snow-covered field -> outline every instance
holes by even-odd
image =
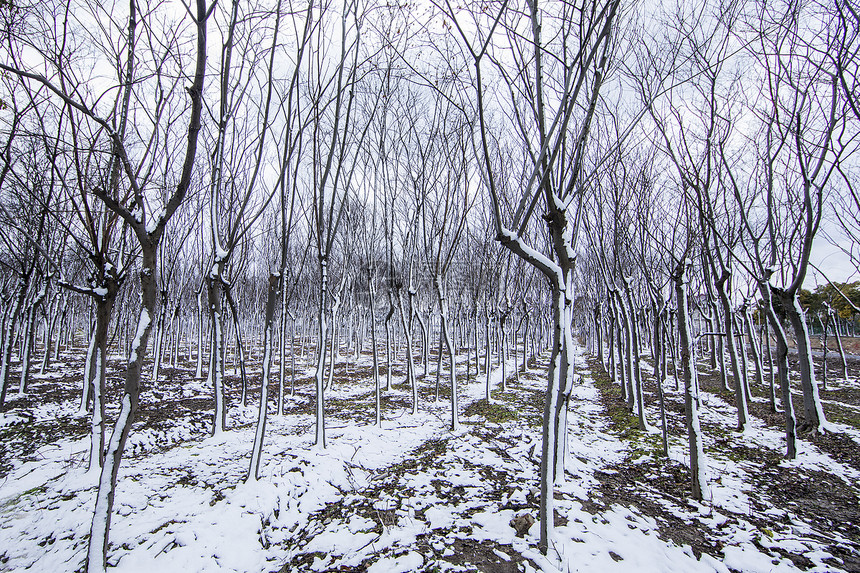
[[[260,571],[362,571],[393,573],[415,571],[733,571],[855,570],[859,539],[814,519],[762,485],[762,479],[792,473],[802,479],[826,474],[842,485],[841,496],[857,496],[858,470],[801,440],[797,461],[782,461],[782,434],[757,419],[745,434],[735,433],[733,407],[714,394],[704,394],[702,411],[712,496],[699,505],[683,495],[687,454],[681,434],[671,437],[669,459],[659,456],[658,433],[621,433],[606,411],[607,389],[599,386],[584,356],[577,358],[578,380],[569,405],[567,472],[556,493],[556,526],[548,556],[537,551],[537,523],[521,538],[511,523],[519,514],[538,515],[541,396],[546,365],[540,362],[527,373],[509,377],[507,392],[496,391],[492,408],[483,403],[484,377],[462,382],[461,430],[449,431],[450,402],[433,400],[434,374],[422,383],[422,399],[417,416],[409,414],[409,393],[397,376],[379,428],[374,425],[372,383],[353,365],[353,379],[340,375],[328,395],[328,448],[313,446],[312,389],[304,374],[282,417],[270,412],[260,480],[246,483],[259,389],[247,407],[231,406],[229,432],[217,438],[208,438],[208,410],[197,407],[173,408],[177,416],[160,419],[155,412],[209,397],[210,390],[200,381],[180,380],[189,373],[179,370],[146,390],[143,419],[132,435],[120,473],[111,533],[110,565],[125,572]],[[89,439],[82,433],[49,440],[35,448],[15,447],[15,434],[27,426],[84,428],[71,378],[51,374],[35,380],[26,406],[18,400],[0,420],[10,471],[0,479],[0,570],[75,571],[83,565],[97,478],[84,470]],[[68,383],[67,398],[40,403],[40,390]],[[649,414],[653,425],[659,417],[651,396]],[[501,368],[491,378],[494,389],[500,386]],[[666,385],[670,404],[681,401]],[[672,474],[681,477],[673,487],[665,486]],[[738,447],[761,456],[738,456]],[[72,361],[56,370],[78,368]]]

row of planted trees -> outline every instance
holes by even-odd
[[[549,347],[541,465],[541,550],[550,547],[554,485],[565,478],[565,439],[577,325],[597,340],[595,347],[645,427],[642,356],[650,349],[661,390],[669,354],[685,382],[691,452],[698,452],[696,356],[706,349],[734,388],[740,429],[747,423],[746,342],[758,377],[765,376],[758,339],[775,345],[776,378],[785,415],[788,454],[793,456],[796,421],[791,404],[786,323],[797,339],[805,425],[819,432],[825,429],[799,293],[808,275],[813,242],[828,217],[849,236],[856,223],[853,165],[856,142],[857,12],[850,2],[715,2],[646,12],[623,2],[489,2],[398,4],[359,1],[142,3],[80,2],[3,3],[1,188],[3,333],[0,407],[5,407],[15,353],[21,359],[23,392],[34,348],[68,348],[84,332],[87,356],[81,404],[91,413],[92,470],[101,474],[86,569],[104,569],[117,475],[143,387],[186,349],[196,378],[208,380],[214,396],[213,434],[226,430],[225,369],[232,356],[247,396],[248,362],[260,356],[264,381],[278,380],[277,412],[300,364],[313,368],[316,444],[325,448],[325,392],[336,362],[370,347],[377,423],[382,417],[380,396],[396,365],[404,369],[413,412],[419,407],[418,369],[425,374],[432,345],[451,396],[451,428],[458,428],[458,379],[490,374],[492,356],[526,357]],[[104,404],[107,357],[112,345],[128,356],[120,410],[107,440]],[[258,478],[269,399],[264,382],[249,479]],[[769,335],[754,335],[766,320]]]
[[[642,103],[649,130],[632,149],[618,148],[611,175],[597,182],[583,218],[589,247],[585,264],[593,281],[583,284],[589,304],[587,330],[599,358],[644,430],[649,424],[643,404],[643,357],[649,355],[657,387],[666,449],[666,429],[663,389],[669,359],[676,382],[682,376],[694,498],[703,499],[707,485],[698,417],[699,399],[698,372],[703,368],[717,371],[723,387],[734,395],[738,431],[748,428],[751,374],[768,396],[771,411],[783,411],[787,457],[795,457],[797,431],[825,432],[827,428],[818,389],[807,316],[801,304],[802,286],[809,283],[813,242],[832,213],[837,221],[852,217],[838,207],[840,190],[851,189],[853,177],[842,166],[851,163],[857,148],[856,116],[850,106],[853,95],[840,91],[840,63],[829,53],[843,23],[837,19],[822,23],[815,4],[749,5],[728,3],[709,13],[709,8],[691,9],[701,18],[697,27],[680,21],[632,63],[631,88]],[[789,365],[789,347],[797,348],[797,376],[802,397],[802,423],[794,410]],[[854,305],[844,284],[827,286],[848,306]],[[668,81],[674,92],[660,97]]]

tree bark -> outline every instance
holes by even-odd
[[[775,287],[771,287],[767,281],[761,281],[758,286],[768,318],[776,340],[777,348],[776,364],[783,405],[786,436],[786,458],[791,459],[796,458],[796,422],[791,393],[789,375],[787,338],[780,321],[773,307],[772,296],[779,296],[779,292]]]
[[[262,448],[266,427],[268,400],[268,389],[271,365],[272,343],[274,314],[282,282],[281,274],[274,273],[269,275],[268,284],[268,292],[265,311],[263,341],[263,358],[261,388],[261,394],[258,417],[249,470],[246,481],[256,481],[260,475],[260,466],[262,454]]]
[[[748,420],[748,406],[744,387],[745,383],[745,374],[740,367],[735,337],[735,333],[732,309],[728,296],[728,291],[731,284],[731,272],[724,268],[722,274],[717,280],[716,285],[719,299],[722,306],[724,337],[729,350],[734,384],[735,402],[738,420],[737,431],[743,431],[746,427]]]
[[[440,311],[440,328],[442,332],[442,337],[450,358],[449,377],[449,382],[451,386],[451,431],[459,431],[459,408],[456,369],[456,356],[453,347],[449,323],[447,293],[444,285],[442,275],[436,274],[434,282],[439,299]]]
[[[702,500],[707,497],[709,492],[707,472],[707,466],[704,456],[697,402],[694,392],[696,385],[697,372],[695,366],[695,356],[690,329],[687,290],[687,269],[688,261],[685,259],[680,261],[673,277],[678,308],[678,326],[681,348],[680,352],[685,391],[686,425],[690,456],[690,468],[692,480],[692,495],[695,500]]]
[[[805,419],[804,426],[816,432],[823,432],[826,421],[823,410],[814,374],[811,346],[808,331],[804,317],[804,313],[798,302],[796,294],[785,291],[780,291],[782,305],[792,325],[796,337]]]
[[[328,260],[324,257],[320,257],[320,272],[321,278],[319,292],[318,323],[317,361],[315,375],[315,421],[316,425],[315,436],[315,445],[322,448],[326,448],[326,441],[324,411],[324,371],[326,360],[326,341],[328,334],[328,324],[325,310],[327,299],[328,275]]]

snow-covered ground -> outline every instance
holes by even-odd
[[[838,571],[840,560],[827,549],[839,543],[850,549],[858,542],[808,522],[759,491],[761,462],[720,456],[716,444],[723,436],[706,436],[712,497],[699,505],[625,471],[687,463],[683,438],[672,437],[669,460],[659,461],[652,447],[656,434],[622,437],[613,429],[594,378],[580,356],[577,383],[570,401],[565,481],[556,490],[556,528],[546,557],[537,550],[539,523],[519,538],[511,520],[523,514],[538,516],[541,394],[545,386],[545,362],[508,381],[508,392],[496,392],[494,407],[483,405],[484,376],[462,383],[460,431],[449,431],[450,402],[432,400],[433,374],[422,385],[422,401],[417,416],[409,414],[409,390],[399,386],[387,394],[395,404],[384,410],[382,427],[373,426],[371,380],[356,378],[328,392],[328,448],[313,446],[313,418],[304,407],[313,397],[305,373],[282,418],[270,412],[260,480],[246,482],[257,407],[231,407],[230,430],[217,438],[209,438],[200,411],[133,431],[119,477],[108,562],[118,571],[364,571],[393,573],[415,571],[798,571],[788,553],[803,555],[808,570]],[[83,565],[97,478],[85,472],[88,437],[57,439],[38,448],[0,480],[0,570],[75,571]],[[787,471],[828,472],[856,492],[858,472],[802,441],[797,461],[779,463]],[[782,448],[780,433],[755,420],[747,432],[730,436],[745,447],[778,453]],[[735,421],[732,407],[715,395],[704,395],[703,423],[732,429]],[[200,381],[152,387],[162,401],[208,397],[210,390]],[[27,410],[39,422],[74,419],[78,404],[75,397]],[[703,552],[673,538],[668,529],[679,525],[699,532],[720,550]],[[0,429],[31,423],[21,412],[3,416]],[[631,495],[609,496],[608,483],[617,483]],[[502,370],[495,369],[491,383],[498,389]],[[654,404],[648,409],[652,423],[658,419]],[[680,398],[667,389],[669,400]]]

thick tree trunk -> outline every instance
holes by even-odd
[[[104,465],[105,421],[106,360],[108,345],[108,331],[118,286],[107,288],[107,294],[96,299],[96,324],[93,334],[93,355],[88,376],[89,393],[92,397],[92,405],[90,421],[90,449],[88,471],[95,472]]]
[[[787,458],[793,460],[796,456],[796,421],[791,394],[789,375],[787,338],[780,321],[773,307],[771,296],[779,296],[779,292],[767,282],[759,282],[759,289],[767,316],[776,340],[777,348],[776,364],[783,405],[786,435]]]
[[[540,529],[539,549],[546,555],[554,526],[554,484],[565,476],[558,474],[560,466],[560,438],[565,430],[560,426],[563,421],[562,411],[565,407],[564,394],[570,367],[568,342],[572,341],[570,330],[569,304],[562,290],[555,286],[552,293],[553,299],[552,309],[554,326],[551,342],[551,353],[548,371],[548,383],[545,401],[542,437],[542,448],[540,474],[541,478],[541,492],[539,513]]]
[[[92,573],[105,570],[113,505],[118,473],[125,447],[138,407],[142,369],[156,305],[157,289],[156,276],[157,244],[142,245],[142,259],[140,276],[141,294],[141,307],[135,337],[132,344],[127,367],[125,386],[118,416],[113,429],[101,471],[89,541],[87,560],[87,572]]]
[[[12,352],[14,346],[15,332],[22,308],[23,308],[29,283],[29,276],[20,279],[18,294],[13,309],[4,329],[3,342],[3,346],[2,365],[0,365],[0,411],[5,404],[11,367]]]
[[[22,338],[21,363],[21,373],[19,387],[17,395],[21,397],[25,395],[28,387],[31,367],[31,360],[33,349],[35,342],[36,318],[36,308],[34,303],[28,310],[26,314],[25,327]]]
[[[815,378],[812,357],[812,353],[809,335],[803,311],[795,294],[781,291],[783,306],[795,332],[799,362],[799,366],[805,418],[804,426],[816,432],[823,432],[826,421]]]

